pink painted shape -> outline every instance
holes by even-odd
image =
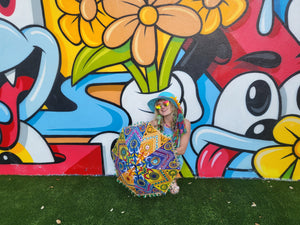
[[[239,152],[219,147],[215,145],[210,144],[203,149],[200,154],[197,161],[197,172],[199,177],[223,177],[223,174],[228,164],[231,160],[231,159]]]
[[[50,164],[18,164],[0,165],[0,175],[103,175],[103,164],[102,159],[101,148],[99,144],[58,144],[54,145],[50,145],[54,153],[57,153],[65,156],[65,160],[62,162]]]

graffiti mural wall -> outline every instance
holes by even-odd
[[[299,20],[300,0],[127,0],[40,0],[0,0],[0,174],[41,175],[114,175],[115,171],[110,152],[123,127],[143,121],[149,121],[154,117],[146,103],[161,92],[166,90],[174,93],[183,106],[185,117],[191,121],[192,131],[189,145],[184,157],[184,165],[181,173],[182,177],[260,178],[300,179],[300,141],[300,31]]]

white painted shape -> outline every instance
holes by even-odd
[[[16,7],[14,13],[10,16],[5,16],[0,13],[0,18],[4,18],[12,23],[20,29],[26,26],[31,25],[39,25],[43,26],[44,25],[43,14],[42,8],[40,0],[16,0]]]
[[[300,115],[300,110],[298,106],[299,103],[300,105],[300,101],[298,104],[298,93],[300,86],[300,73],[299,73],[287,79],[280,89],[280,93],[282,105],[281,114],[283,116],[292,114],[295,115]]]
[[[96,136],[92,139],[91,138],[90,143],[101,143],[102,145],[102,154],[104,166],[104,171],[105,175],[116,175],[114,163],[111,156],[111,150],[113,146],[112,145],[113,141],[117,139],[119,136],[119,134],[115,133],[108,132],[106,133],[102,133]]]
[[[8,80],[11,85],[14,86],[16,77],[16,69],[13,69],[9,71],[4,74]]]
[[[288,27],[290,30],[292,32],[299,42],[300,42],[300,28],[299,24],[300,18],[300,0],[292,0],[289,6],[287,15]]]
[[[249,127],[255,123],[261,120],[268,119],[272,119],[277,120],[279,115],[280,105],[279,96],[279,92],[277,87],[273,80],[266,74],[257,72],[250,72],[245,74],[238,76],[228,83],[220,95],[215,108],[214,121],[214,126],[222,128],[226,130],[240,134],[245,134]],[[262,115],[256,116],[249,112],[246,102],[246,96],[248,91],[250,87],[255,81],[263,81],[267,84],[270,89],[271,94],[270,96],[270,104],[266,111]],[[250,95],[254,93],[250,90],[251,94]]]
[[[47,143],[37,131],[27,124],[23,122],[20,122],[20,129],[19,138],[18,142],[24,146],[27,151],[28,151],[32,158],[34,163],[54,163],[55,161],[51,150]]]

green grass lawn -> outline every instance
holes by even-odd
[[[65,176],[0,176],[0,199],[1,204],[0,213],[0,225],[31,225],[35,224],[42,225],[63,224],[67,225],[120,224],[147,224],[151,225],[158,224],[239,224],[258,224],[262,225],[269,224],[275,225],[280,224],[300,224],[300,182],[294,182],[270,180],[205,179],[181,178],[178,182],[181,188],[179,195],[168,194],[160,197],[146,198],[135,197],[124,187],[116,181],[116,177]]]

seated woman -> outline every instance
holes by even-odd
[[[184,118],[182,110],[180,104],[172,93],[168,92],[162,92],[158,97],[153,99],[148,102],[148,105],[151,111],[155,113],[155,118],[150,123],[157,129],[164,134],[171,137],[176,147],[176,154],[179,155],[180,168],[182,168],[183,160],[182,156],[185,152],[189,142],[191,130],[191,126],[190,121]],[[177,194],[179,191],[179,187],[175,179],[170,186],[170,190],[172,194]]]

